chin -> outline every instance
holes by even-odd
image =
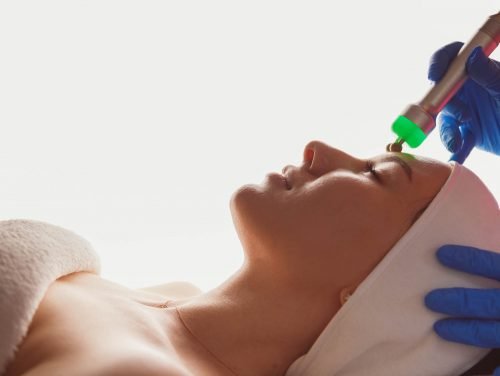
[[[246,233],[256,231],[262,226],[270,216],[269,209],[274,207],[271,196],[268,193],[265,186],[252,184],[247,184],[236,190],[232,195],[230,201],[230,209],[234,224],[239,234],[242,232]]]
[[[238,217],[245,216],[245,214],[251,212],[253,208],[254,210],[256,205],[258,206],[259,197],[262,196],[262,189],[260,186],[253,184],[246,184],[235,191],[232,195],[230,199],[230,206],[231,214]]]
[[[230,201],[230,209],[233,223],[239,239],[247,257],[254,259],[264,257],[260,252],[268,248],[263,246],[269,242],[268,236],[273,222],[276,220],[274,210],[273,196],[267,192],[266,187],[261,185],[247,184],[236,190],[232,195]]]

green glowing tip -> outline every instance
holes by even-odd
[[[427,137],[425,133],[421,130],[419,126],[405,116],[401,115],[393,122],[392,127],[392,131],[405,141],[410,147],[415,148],[421,145],[421,144],[425,139]]]

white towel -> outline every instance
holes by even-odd
[[[0,374],[4,373],[8,364],[13,358],[27,332],[36,310],[51,283],[63,276],[75,272],[84,271],[99,274],[101,270],[99,260],[90,243],[76,234],[63,228],[43,222],[31,220],[18,219],[12,220],[0,221]]]
[[[361,284],[347,302],[331,320],[306,354],[295,361],[287,371],[286,376],[365,376],[455,376],[463,373],[480,360],[490,350],[444,341],[433,332],[433,322],[445,316],[425,309],[424,296],[434,288],[453,287],[498,288],[498,282],[446,268],[438,262],[435,253],[440,246],[446,244],[462,244],[500,252],[500,212],[496,200],[475,174],[463,166],[453,163],[453,169],[447,181],[424,213]]]

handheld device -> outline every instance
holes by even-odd
[[[387,151],[401,151],[404,142],[413,148],[419,147],[422,143],[435,127],[435,120],[437,115],[466,81],[467,77],[465,68],[467,59],[474,48],[481,46],[486,56],[489,56],[496,48],[500,42],[500,11],[497,14],[490,16],[486,22],[470,40],[470,41],[463,46],[456,57],[451,64],[442,79],[432,87],[419,103],[409,105],[397,118],[392,125],[392,130],[398,137],[395,143],[387,145]]]

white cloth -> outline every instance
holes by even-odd
[[[424,296],[432,289],[450,287],[499,288],[498,282],[446,268],[438,262],[435,254],[437,249],[444,244],[462,244],[500,252],[500,212],[496,200],[475,174],[459,164],[452,163],[453,169],[448,179],[427,209],[362,283],[346,303],[331,320],[306,354],[295,361],[287,371],[286,376],[361,376],[365,375],[376,376],[455,376],[464,372],[480,360],[490,350],[444,341],[433,332],[433,322],[445,316],[425,309]]]
[[[8,364],[13,358],[19,346],[27,333],[29,326],[40,303],[51,283],[63,276],[74,272],[85,271],[99,274],[100,270],[99,260],[90,243],[75,233],[60,227],[39,221],[20,219],[0,221],[0,374],[4,373]]]

